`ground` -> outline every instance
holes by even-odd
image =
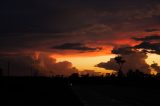
[[[5,104],[4,106],[8,105],[25,106],[57,106],[72,106],[70,105],[77,106],[159,106],[160,104],[159,100],[160,96],[160,92],[159,88],[153,87],[138,86],[134,86],[115,84],[96,84],[92,83],[92,84],[75,83],[71,83],[65,80],[58,79],[44,78],[33,78],[27,77],[29,78],[0,78],[0,84],[1,82],[0,91],[0,105]]]
[[[73,88],[77,95],[79,96],[81,101],[87,106],[155,106],[160,105],[159,99],[160,97],[160,90],[155,88],[147,88],[139,87],[127,86],[103,85],[84,85],[80,84],[82,85],[77,85],[73,86]]]

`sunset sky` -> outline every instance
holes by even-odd
[[[6,76],[7,70],[7,64],[10,63],[10,70],[11,75],[31,75],[31,69],[37,70],[42,75],[58,75],[62,74],[67,76],[71,74],[71,73],[80,72],[95,74],[100,74],[96,72],[111,73],[117,70],[118,66],[115,62],[113,58],[118,55],[120,55],[127,61],[124,65],[123,71],[126,72],[130,69],[134,70],[138,69],[145,73],[153,73],[160,72],[160,0],[5,0],[0,2],[0,67]]]

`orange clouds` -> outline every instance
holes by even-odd
[[[128,55],[124,54],[122,54],[122,56],[126,62],[124,63],[124,67],[122,67],[122,70],[126,73],[127,71],[131,69],[134,70],[138,69],[139,70],[145,73],[150,73],[150,68],[149,70],[150,66],[146,63],[145,59],[147,59],[147,55],[144,53],[136,52]],[[99,67],[104,68],[109,70],[113,70],[117,71],[119,68],[119,67],[115,60],[113,59],[115,58],[111,58],[110,61],[106,62],[102,62],[97,65],[97,67]]]
[[[38,70],[39,70],[40,75],[45,76],[50,76],[61,75],[68,76],[72,74],[72,73],[76,73],[79,71],[74,67],[71,65],[73,64],[67,61],[57,62],[56,63],[56,59],[51,57],[50,56],[50,55],[42,53],[38,55],[40,56],[39,57],[36,61],[35,59],[36,63],[35,66],[37,69]]]

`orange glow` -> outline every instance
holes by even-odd
[[[40,52],[35,52],[34,58],[37,60],[39,59]]]
[[[152,75],[156,75],[157,73],[157,71],[156,71],[152,69],[151,68],[151,73]]]
[[[110,58],[114,58],[116,56],[113,54],[105,54],[107,55],[97,56],[80,56],[76,55],[76,56],[67,55],[55,57],[55,55],[50,56],[57,59],[57,62],[66,61],[68,61],[72,63],[74,67],[76,67],[79,71],[88,70],[95,70],[97,72],[107,73],[111,73],[114,71],[112,70],[106,70],[102,68],[95,67],[96,64],[97,66],[97,64],[102,62],[106,62],[110,60]],[[157,65],[160,65],[160,56],[155,54],[148,54],[147,53],[148,57],[146,60],[147,64],[151,65],[153,62],[153,61],[159,64]],[[151,72],[151,74],[157,74],[157,72],[156,71],[152,69]]]
[[[114,41],[115,44],[120,45],[128,45],[133,46],[139,43],[136,43],[138,42],[128,39],[120,39],[122,40],[118,40]]]
[[[90,47],[97,47],[96,45],[100,45],[99,46],[103,48],[102,50],[93,52],[77,52],[70,50],[66,50],[60,53],[55,53],[51,55],[51,57],[56,58],[57,62],[66,61],[68,61],[72,63],[74,67],[76,67],[79,71],[88,70],[95,70],[97,72],[107,73],[111,73],[114,71],[112,70],[106,70],[102,68],[95,67],[93,67],[99,63],[104,62],[106,62],[110,60],[110,58],[114,58],[116,56],[110,52],[113,48],[113,46],[109,45],[102,44],[104,43],[104,41],[100,41],[94,44],[87,45]],[[115,40],[113,42],[118,45],[128,45],[133,46],[139,44],[140,42],[129,39],[125,38],[127,39],[123,39]],[[154,62],[153,61],[159,65],[160,65],[160,56],[156,54],[150,54],[149,52],[148,57],[146,60],[146,63],[150,65]],[[155,70],[151,69],[151,74],[157,74],[157,72]],[[148,33],[144,32],[142,33],[145,35]],[[102,43],[101,45],[98,43]]]
[[[112,55],[111,52],[111,50],[114,48],[110,46],[105,46],[101,48],[103,48],[103,49],[99,51],[91,52],[77,52],[73,50],[66,50],[60,53],[55,53],[51,55],[52,57],[57,58],[63,58],[61,57],[65,58],[70,57],[74,58],[79,57],[94,57],[108,55]]]
[[[102,56],[88,57],[66,57],[62,58],[64,57],[58,58],[57,59],[58,62],[63,61],[68,61],[72,63],[73,65],[74,66],[80,70],[78,71],[89,70],[95,70],[97,72],[107,73],[111,73],[113,71],[111,70],[106,70],[102,68],[95,67],[95,65],[96,65],[101,62],[106,62],[110,60],[110,58],[112,58],[115,56],[113,55],[105,55],[107,56]]]
[[[150,53],[146,55],[148,55],[148,59],[147,57],[146,62],[150,65],[154,63],[152,62],[158,63],[156,64],[160,65],[160,56],[156,54],[152,54]]]
[[[152,53],[148,54],[148,58],[146,60],[147,64],[151,65],[152,64],[155,62],[156,63],[159,65],[160,65],[160,56],[156,54],[150,54]],[[156,72],[155,70],[151,68],[151,73],[152,75],[156,75],[157,74],[157,70]]]

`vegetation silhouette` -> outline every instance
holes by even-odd
[[[123,67],[125,66],[126,60],[124,60],[122,56],[119,55],[114,58],[119,67],[117,71],[117,74],[113,73],[113,74],[106,73],[108,74],[96,76],[92,76],[88,74],[84,74],[82,75],[78,73],[74,73],[72,74],[68,77],[66,77],[62,75],[52,75],[47,78],[52,79],[56,79],[64,80],[69,83],[107,83],[114,84],[112,83],[118,84],[127,83],[125,84],[132,82],[138,82],[133,84],[137,84],[137,85],[142,82],[148,84],[151,82],[156,83],[160,81],[160,73],[158,73],[155,75],[147,74],[142,72],[141,70],[137,69],[135,70],[129,69],[127,73],[123,73]],[[35,69],[31,69],[31,77],[35,77],[44,78],[42,77],[43,75],[37,70]],[[8,62],[7,69],[6,71],[8,72],[7,75],[3,75],[3,74],[5,70],[0,69],[0,76],[12,76],[10,75],[9,74],[11,69],[10,64],[10,62]],[[157,65],[156,63],[155,65]]]
[[[123,77],[123,71],[122,73],[123,64],[127,61],[124,60],[122,56],[116,56],[114,59],[119,66],[118,75],[118,77]]]

